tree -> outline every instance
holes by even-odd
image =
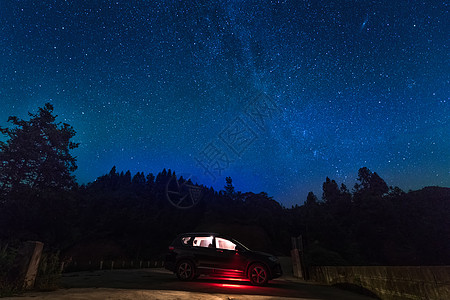
[[[355,184],[354,190],[356,195],[365,195],[377,197],[380,197],[388,193],[389,189],[385,181],[375,172],[372,173],[367,167],[359,168],[358,175],[358,179],[359,183]]]
[[[310,191],[307,196],[307,198],[305,204],[307,206],[317,206],[318,204],[318,200],[316,195],[311,191]]]
[[[230,177],[226,177],[226,184],[224,188],[225,188],[225,192],[229,197],[233,197],[235,193],[235,189],[232,183],[232,178]]]
[[[145,176],[143,172],[138,172],[133,176],[132,181],[133,184],[139,186],[144,186],[146,182],[146,180]]]
[[[30,120],[26,121],[14,116],[9,116],[8,121],[13,124],[13,128],[6,128],[0,127],[0,132],[8,137],[7,142],[0,142],[0,191],[4,195],[12,191],[17,191],[26,188],[36,191],[40,191],[48,189],[57,189],[68,190],[76,185],[74,176],[70,174],[77,169],[76,158],[70,154],[70,150],[77,148],[79,144],[70,141],[76,133],[73,127],[65,123],[56,122],[57,115],[53,115],[53,107],[50,103],[46,103],[43,108],[39,108],[36,114],[29,113]]]
[[[330,180],[330,178],[326,177],[326,181],[323,184],[323,200],[327,203],[334,203],[338,202],[341,193],[340,192],[338,185],[335,180]]]

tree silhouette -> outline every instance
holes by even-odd
[[[358,170],[358,179],[359,183],[355,184],[354,190],[355,196],[361,196],[366,197],[364,196],[380,197],[389,192],[388,186],[384,180],[375,172],[372,173],[367,167],[364,167]]]
[[[0,205],[0,226],[2,230],[0,237],[8,240],[21,239],[36,239],[56,245],[60,245],[71,239],[74,227],[72,223],[76,214],[75,203],[77,185],[72,173],[76,168],[76,160],[69,152],[79,145],[70,141],[75,134],[74,130],[70,125],[56,122],[57,116],[53,114],[53,106],[47,102],[43,108],[39,108],[36,114],[29,113],[30,120],[23,120],[11,115],[8,120],[13,126],[9,128],[0,127],[0,131],[9,138],[5,142],[0,142],[0,188],[1,192]]]
[[[75,134],[74,129],[69,125],[65,123],[61,124],[56,122],[56,117],[53,113],[53,107],[50,103],[46,103],[43,108],[39,108],[37,114],[29,113],[30,120],[26,121],[14,116],[9,117],[7,121],[13,124],[14,128],[6,128],[0,127],[0,132],[10,138],[5,142],[0,142],[0,188],[4,195],[11,191],[17,191],[22,188],[26,188],[34,190],[58,189],[67,190],[75,186],[75,181],[72,172],[76,170],[76,159],[70,154],[70,150],[75,149],[79,144],[70,141]]]
[[[314,206],[318,205],[318,200],[316,196],[313,192],[309,192],[307,196],[307,198],[305,204],[307,206]]]
[[[226,195],[232,198],[234,198],[233,197],[235,193],[235,189],[232,183],[232,178],[230,177],[226,177],[226,181],[225,190]]]
[[[330,204],[338,202],[340,195],[340,191],[338,185],[335,181],[336,180],[330,180],[330,178],[326,177],[326,181],[323,184],[323,199],[325,202]]]

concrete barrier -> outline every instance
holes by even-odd
[[[423,299],[446,300],[450,299],[450,266],[349,266],[342,267],[338,266],[318,266],[316,267],[310,267],[309,272],[312,280],[330,285],[338,285],[345,284],[368,290],[376,295],[381,299],[386,300],[413,299]]]

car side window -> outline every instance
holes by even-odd
[[[193,241],[193,246],[196,247],[200,247],[209,248],[213,247],[213,237],[211,236],[209,237],[195,237]]]
[[[221,238],[217,238],[215,239],[216,243],[216,247],[217,249],[232,250],[236,250],[236,244],[228,240]]]

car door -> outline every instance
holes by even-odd
[[[193,252],[197,263],[197,267],[203,269],[210,269],[214,268],[216,260],[215,256],[216,256],[215,250],[213,246],[213,236],[195,236],[192,245]]]
[[[236,248],[236,244],[229,240],[221,237],[216,237],[214,241],[216,254],[215,261],[216,259],[215,265],[217,269],[225,270],[234,272],[243,273],[245,269],[245,258],[238,252]]]

